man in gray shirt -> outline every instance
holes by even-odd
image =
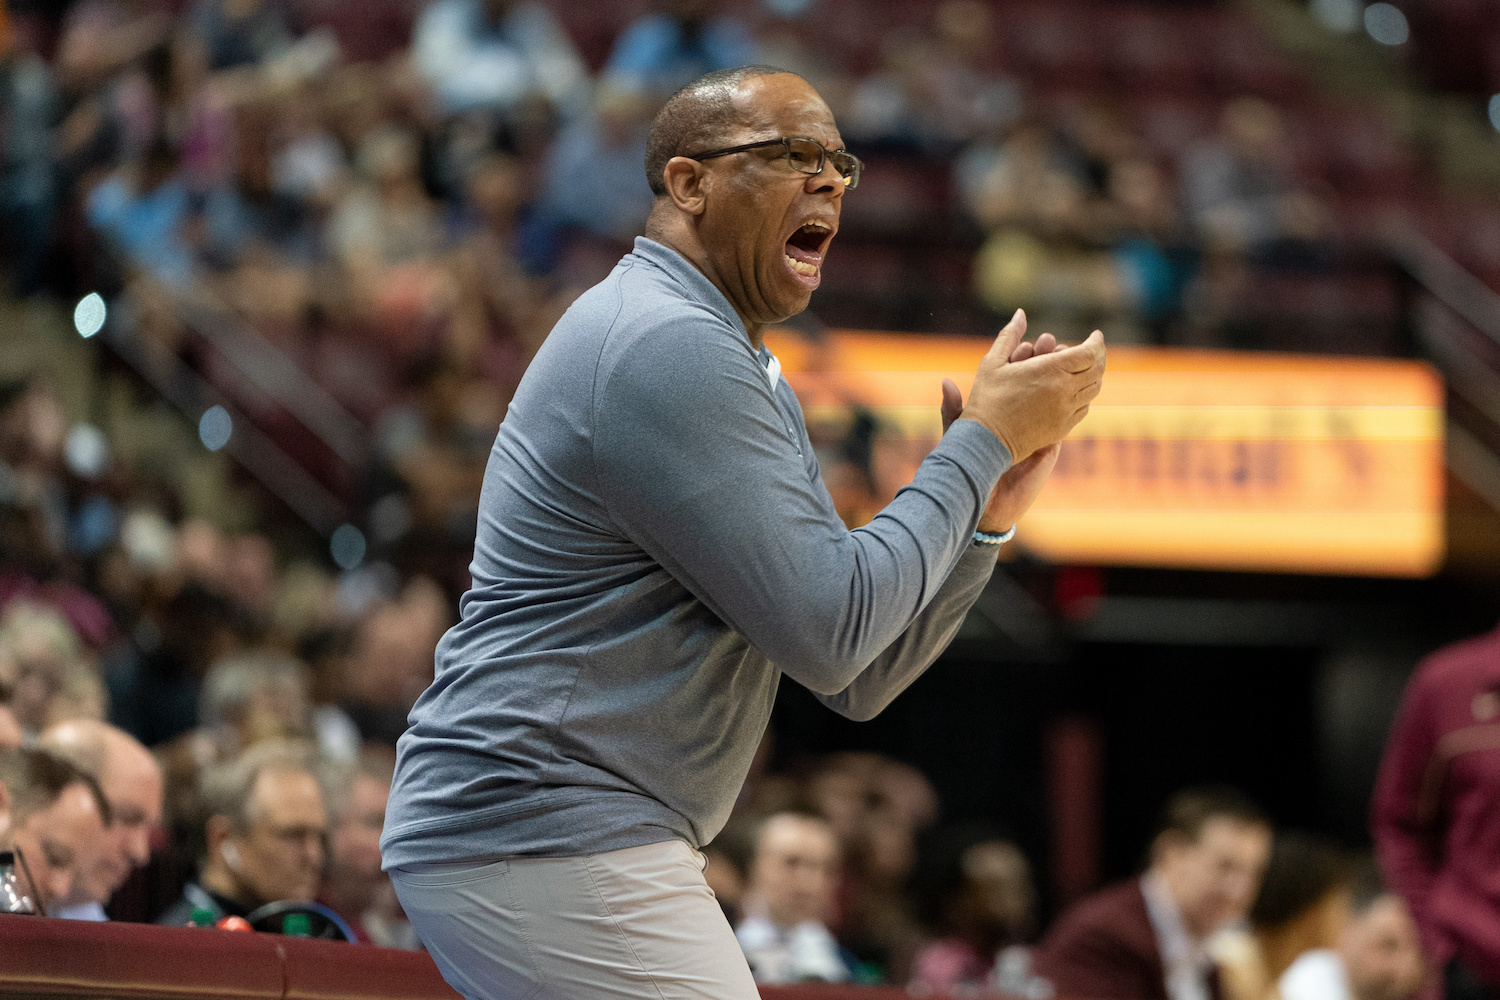
[[[945,434],[912,481],[867,527],[847,531],[827,496],[796,398],[761,340],[765,328],[805,309],[861,163],[845,152],[828,108],[806,81],[757,66],[708,75],[676,94],[653,124],[646,165],[655,200],[645,239],[562,317],[528,369],[503,422],[485,475],[472,577],[459,622],[438,645],[436,680],[417,702],[403,736],[382,849],[405,910],[449,982],[470,998],[649,996],[744,999],[757,995],[743,959],[702,878],[700,848],[726,821],[786,673],[845,716],[872,718],[944,649],[993,571],[997,546],[1051,473],[1058,441],[1083,417],[1103,378],[1103,337],[1053,352],[1050,334],[1023,346],[1024,316],[1017,312],[979,368],[966,408],[952,383],[943,385]]]

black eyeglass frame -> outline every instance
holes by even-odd
[[[688,155],[684,158],[702,161],[751,150],[779,145],[784,146],[784,156],[791,167],[798,172],[813,176],[821,174],[829,158],[836,155],[846,157],[852,168],[848,174],[839,169],[838,161],[834,161],[834,168],[844,182],[847,191],[857,187],[864,164],[859,158],[845,149],[829,150],[815,139],[805,136],[784,136],[777,138]],[[806,170],[797,167],[791,160],[792,144],[794,140],[807,142],[819,148],[819,159],[815,170]]]
[[[46,916],[45,909],[30,868],[19,845],[13,844],[11,850],[17,860],[29,886],[35,915]]]

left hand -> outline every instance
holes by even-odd
[[[978,531],[996,534],[1007,532],[1032,505],[1054,468],[1060,453],[1060,443],[1053,443],[1034,452],[1002,475],[991,494],[978,524]],[[944,433],[962,412],[963,402],[960,390],[952,380],[944,379],[942,386],[943,399],[941,409]],[[1034,342],[1023,342],[1017,345],[1010,358],[1013,363],[1036,356],[1051,353],[1057,346],[1056,338],[1051,333],[1044,333]]]

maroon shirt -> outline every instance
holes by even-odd
[[[1429,958],[1441,967],[1455,955],[1491,985],[1500,985],[1500,631],[1442,649],[1421,662],[1409,682],[1388,741],[1373,802],[1372,823],[1377,852],[1386,876],[1412,907]]]
[[[1168,1000],[1163,965],[1138,878],[1105,889],[1079,902],[1058,919],[1037,949],[1034,958],[1037,973],[1053,982],[1057,996],[1071,1000]]]

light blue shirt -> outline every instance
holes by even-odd
[[[471,588],[461,602],[461,619],[438,645],[435,680],[409,714],[411,727],[401,740],[382,844],[385,867],[503,855],[581,856],[679,838],[698,848],[725,824],[764,732],[783,672],[837,711],[856,720],[873,717],[923,672],[948,644],[994,569],[995,549],[970,542],[984,503],[1011,459],[1003,444],[977,421],[957,420],[899,495],[868,525],[851,531],[841,522],[822,480],[797,399],[784,379],[769,377],[770,352],[756,352],[731,304],[704,275],[671,249],[641,237],[608,277],[577,300],[547,338],[519,385],[491,452],[481,497]]]

